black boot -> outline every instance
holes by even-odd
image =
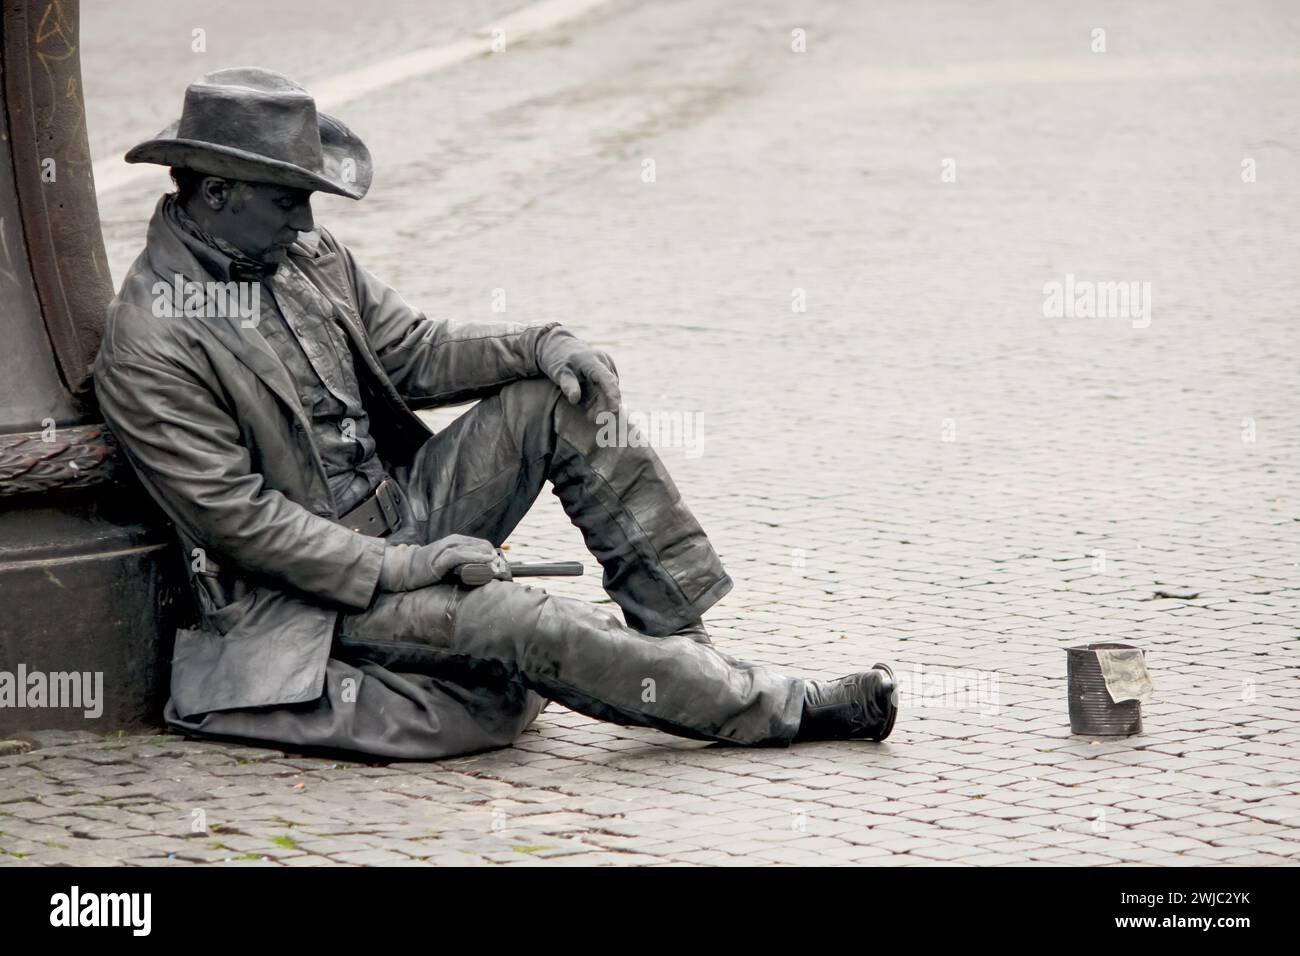
[[[892,731],[897,713],[897,686],[892,671],[886,664],[875,664],[871,670],[830,681],[806,680],[802,721],[794,741],[835,740],[862,738],[883,741]]]

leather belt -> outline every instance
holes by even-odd
[[[372,494],[355,507],[338,519],[338,523],[356,532],[376,537],[381,537],[396,530],[401,526],[402,520],[398,486],[391,477],[385,477]]]

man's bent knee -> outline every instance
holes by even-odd
[[[513,382],[502,387],[497,395],[507,415],[548,416],[557,402],[567,402],[557,385],[545,378],[532,378]]]

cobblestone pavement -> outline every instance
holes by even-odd
[[[317,213],[363,260],[431,313],[491,319],[492,290],[505,289],[510,319],[561,320],[617,356],[628,406],[702,426],[697,447],[661,450],[738,584],[709,617],[720,648],[805,676],[833,676],[889,660],[904,683],[904,708],[892,739],[745,751],[599,723],[551,705],[515,748],[437,763],[374,766],[173,737],[42,735],[39,750],[0,759],[0,852],[7,863],[174,863],[833,864],[1276,864],[1300,861],[1299,422],[1295,407],[1300,189],[1300,11],[1281,3],[1111,5],[911,3],[615,2],[570,28],[377,94],[342,111],[375,151],[378,181],[365,202],[320,201]],[[1156,688],[1139,737],[1071,737],[1066,716],[1065,647],[1108,639],[1146,648]],[[1044,318],[1045,282],[1150,281],[1150,318]],[[511,540],[519,557],[583,558],[580,538],[548,495]],[[115,275],[138,249],[151,191],[134,187],[102,199]],[[117,149],[163,125],[161,114],[96,138]],[[307,85],[333,68],[310,49],[296,51]],[[176,82],[235,59],[170,63]],[[553,590],[603,601],[593,575]],[[807,53],[790,51],[792,29],[806,29]],[[432,255],[411,255],[411,239],[428,235]],[[1106,53],[1091,52],[1093,27],[1106,29]]]

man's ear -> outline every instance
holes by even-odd
[[[204,204],[211,210],[215,212],[224,208],[230,200],[232,185],[229,181],[217,176],[205,176],[199,186],[199,194]]]

